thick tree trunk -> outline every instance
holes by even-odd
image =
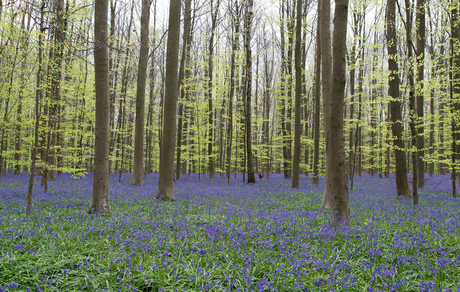
[[[141,29],[141,38],[138,70],[137,93],[136,99],[135,138],[133,170],[133,174],[131,184],[142,186],[144,185],[143,172],[144,143],[145,103],[145,95],[149,45],[149,30],[150,8],[150,0],[142,0]]]
[[[110,213],[111,211],[109,200],[109,169],[110,115],[109,78],[107,36],[108,8],[108,0],[95,0],[95,29],[94,33],[95,43],[94,53],[95,69],[96,115],[95,138],[95,151],[92,204],[88,213]]]
[[[158,187],[157,198],[167,201],[174,201],[174,161],[176,130],[176,113],[178,97],[178,62],[180,30],[180,22],[181,0],[170,0],[169,24],[167,49],[166,64],[165,96],[163,136],[161,141],[160,174]]]
[[[346,164],[346,158],[343,133],[344,132],[343,123],[344,93],[346,78],[346,64],[345,60],[347,27],[348,0],[336,0],[333,40],[333,77],[331,96],[332,101],[331,106],[330,139],[334,138],[334,143],[330,144],[331,151],[329,152],[331,156],[327,158],[334,166],[332,170],[332,192],[333,196],[332,207],[336,221],[342,223],[348,223],[350,216],[348,190],[348,180]]]
[[[406,159],[404,149],[405,149],[402,137],[401,103],[399,92],[399,82],[397,56],[397,47],[395,21],[396,21],[395,12],[395,0],[388,0],[387,5],[387,14],[386,18],[387,30],[388,61],[389,75],[389,96],[393,99],[390,101],[391,117],[391,126],[395,149],[396,179],[396,190],[398,196],[408,196],[409,190],[406,167],[405,163]]]

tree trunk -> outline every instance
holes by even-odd
[[[182,100],[179,105],[179,112],[177,132],[177,138],[176,171],[176,179],[180,179],[181,169],[182,135],[183,129],[185,93],[184,86],[185,88],[186,84],[182,84],[185,73],[185,69],[186,63],[189,58],[190,50],[190,45],[191,33],[190,29],[191,15],[191,0],[187,0],[185,3],[185,15],[184,20],[183,45],[182,54],[179,69],[179,79],[178,79],[180,91],[180,96]]]
[[[398,64],[396,59],[397,53],[397,47],[395,21],[396,21],[395,12],[395,0],[388,0],[387,5],[387,13],[386,17],[387,33],[388,58],[389,78],[389,89],[388,93],[392,100],[390,101],[391,119],[391,126],[395,149],[396,179],[396,190],[398,196],[406,196],[410,193],[407,178],[407,172],[405,163],[406,159],[404,149],[404,143],[402,139],[401,103],[399,92],[399,87]]]
[[[163,135],[161,143],[160,158],[160,174],[158,187],[157,198],[167,201],[174,201],[174,161],[176,130],[176,113],[178,97],[178,61],[180,30],[181,0],[170,0],[169,24],[167,49],[166,64],[165,96],[164,109],[164,116]]]
[[[149,30],[150,8],[150,0],[142,0],[141,31],[141,38],[138,70],[137,93],[136,101],[135,140],[134,152],[133,173],[131,184],[142,186],[144,185],[143,172],[144,141],[145,99],[145,93],[149,46]]]
[[[345,223],[349,222],[350,216],[348,190],[348,180],[346,164],[346,158],[343,133],[343,123],[344,93],[346,78],[346,64],[345,60],[347,27],[348,0],[336,0],[333,40],[333,77],[331,96],[332,101],[331,105],[330,140],[334,139],[334,143],[330,144],[331,151],[329,152],[331,156],[327,158],[334,166],[331,172],[333,185],[331,189],[333,195],[332,208],[336,222]]]
[[[248,0],[247,8],[246,31],[245,30],[246,40],[245,46],[246,52],[246,113],[245,117],[246,131],[246,145],[247,157],[248,183],[255,183],[255,179],[253,161],[252,145],[252,141],[251,116],[251,106],[252,84],[252,62],[251,39],[251,34],[253,15],[253,0]]]
[[[95,29],[94,33],[95,43],[94,55],[95,67],[96,116],[95,137],[95,151],[92,204],[88,213],[110,213],[111,211],[109,200],[109,169],[110,115],[109,79],[108,60],[107,30],[108,14],[108,0],[95,0]]]
[[[417,124],[417,144],[416,148],[418,149],[417,156],[417,163],[418,187],[423,189],[424,185],[424,131],[423,121],[424,113],[424,94],[423,87],[424,77],[425,47],[425,0],[417,0],[416,7],[416,23],[418,27],[416,45],[417,43],[417,58],[418,68],[417,81],[416,96]]]
[[[348,158],[349,164],[349,175],[352,180],[354,173],[354,158],[355,154],[353,148],[354,144],[354,123],[355,125],[354,116],[355,94],[355,76],[357,59],[356,56],[356,50],[357,42],[359,35],[358,31],[360,26],[358,19],[358,13],[355,11],[353,11],[353,41],[350,54],[349,61],[351,66],[350,73],[350,80],[349,84],[350,88],[349,116],[350,123],[349,130],[349,154]]]
[[[232,48],[230,70],[230,82],[228,110],[227,136],[227,154],[226,173],[228,184],[230,183],[231,163],[232,152],[233,130],[233,102],[235,90],[235,84],[236,58],[236,54],[239,48],[239,30],[240,26],[239,22],[240,8],[239,4],[236,0],[234,3],[233,1],[234,8],[232,22],[233,33],[232,42]]]
[[[299,182],[300,166],[299,168],[301,145],[300,141],[301,135],[301,116],[300,118],[301,106],[302,82],[301,50],[301,45],[302,37],[301,39],[302,29],[302,0],[297,0],[297,10],[295,38],[295,72],[296,76],[295,93],[295,121],[294,154],[292,162],[293,167],[292,182],[292,188],[299,188]]]
[[[412,147],[416,147],[417,141],[417,131],[416,126],[417,118],[415,110],[415,99],[414,92],[411,90],[409,94],[409,104],[410,112],[409,110],[411,138]],[[416,150],[411,152],[412,158],[413,169],[412,186],[412,194],[413,204],[415,207],[418,203],[418,194],[417,189],[418,191],[417,183],[418,179],[417,172],[418,171],[417,166],[418,163],[417,158],[417,154]]]
[[[319,157],[320,135],[320,116],[321,104],[320,106],[321,98],[321,56],[320,23],[320,19],[321,11],[318,12],[317,23],[316,51],[315,58],[315,101],[314,124],[314,147],[313,170],[313,174],[312,185],[318,185],[319,181]],[[318,0],[318,8],[322,7],[321,1],[322,0]]]
[[[285,0],[281,0],[280,12],[280,16],[281,46],[281,86],[280,91],[281,97],[281,115],[280,120],[281,126],[282,142],[283,164],[284,178],[286,179],[290,177],[288,154],[288,147],[287,143],[288,137],[286,115],[286,97],[285,95],[287,79],[287,69],[288,63],[287,59],[285,55],[285,31],[284,27],[285,19]]]
[[[36,81],[35,108],[35,117],[34,140],[34,145],[32,149],[31,156],[31,167],[29,183],[28,190],[28,195],[26,212],[29,214],[31,210],[32,206],[33,186],[34,177],[36,170],[36,154],[39,144],[39,134],[40,112],[40,102],[42,95],[41,83],[43,74],[42,69],[42,62],[43,48],[42,43],[44,28],[44,18],[45,0],[42,0],[40,11],[40,33],[38,36],[38,54],[37,58],[38,64],[38,68]],[[1,178],[1,172],[0,175]]]
[[[16,124],[15,147],[15,161],[14,174],[20,174],[21,170],[20,162],[21,140],[21,132],[22,128],[21,124],[22,120],[22,115],[23,99],[24,97],[22,88],[19,92],[17,109],[16,116]],[[30,27],[31,19],[31,14],[29,14],[28,24],[26,29],[25,23],[26,15],[24,14],[22,22],[21,29],[23,34],[21,38],[22,41],[23,59],[21,66],[21,70],[22,79],[25,79],[25,74],[27,70],[27,58],[28,54],[27,54],[29,46],[29,37],[28,35]]]
[[[458,122],[460,107],[459,97],[460,93],[460,86],[459,82],[460,78],[460,54],[459,50],[460,32],[460,28],[458,10],[458,0],[453,0],[451,5],[452,5],[451,39],[451,54],[452,52],[450,76],[451,85],[450,95],[452,120],[451,124],[452,130],[452,171],[451,175],[452,183],[452,191],[453,197],[457,197],[456,186],[456,174],[458,173],[457,164],[458,147],[455,142],[459,140],[459,133],[458,135],[459,127]]]
[[[322,71],[322,82],[323,104],[323,116],[325,132],[326,152],[326,181],[323,196],[323,200],[321,209],[331,209],[334,194],[332,192],[332,183],[333,185],[332,176],[333,166],[330,157],[332,157],[329,152],[331,151],[330,141],[331,105],[332,101],[331,98],[332,66],[331,43],[331,31],[330,27],[331,7],[329,1],[321,1],[320,16],[320,31]],[[334,136],[334,141],[337,139]]]
[[[213,0],[211,0],[211,18],[212,23],[209,42],[208,68],[206,72],[208,76],[208,86],[207,90],[208,102],[208,126],[209,130],[208,135],[208,142],[209,176],[210,179],[214,179],[215,173],[214,159],[213,150],[213,145],[214,141],[213,132],[214,123],[213,114],[213,108],[212,101],[213,97],[212,93],[213,85],[213,59],[214,43],[215,31],[217,24],[217,18],[220,4],[220,0],[217,0],[216,8],[213,11]]]

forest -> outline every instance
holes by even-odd
[[[0,0],[0,291],[460,291],[460,202],[456,196],[460,173],[460,24],[458,0],[179,0]]]

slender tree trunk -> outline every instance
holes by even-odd
[[[395,14],[396,0],[388,0],[387,5],[387,13],[386,17],[387,31],[388,60],[389,76],[389,96],[393,99],[390,101],[391,117],[391,126],[395,149],[396,177],[396,190],[398,196],[406,196],[410,193],[407,178],[407,172],[405,163],[406,159],[404,149],[404,143],[402,139],[401,100],[400,102],[399,87],[399,82],[397,56],[396,28],[395,23],[396,19]]]
[[[144,142],[145,102],[145,95],[148,59],[149,31],[150,7],[150,0],[142,0],[141,31],[141,35],[140,52],[138,70],[137,93],[136,99],[135,142],[134,150],[133,173],[131,184],[142,186],[144,185],[143,172]]]
[[[460,86],[459,82],[460,78],[460,54],[459,50],[460,34],[460,28],[458,12],[458,7],[459,5],[458,0],[453,0],[451,5],[452,5],[451,39],[451,52],[452,56],[450,62],[451,67],[450,74],[451,88],[450,92],[452,121],[451,123],[452,131],[452,171],[451,175],[452,183],[452,191],[453,197],[457,197],[456,190],[456,177],[458,168],[456,163],[458,152],[458,147],[455,142],[460,139],[458,132],[460,128],[458,124],[458,116],[460,109],[459,94],[460,96]]]
[[[300,118],[301,106],[302,82],[301,52],[302,30],[302,0],[297,0],[297,17],[296,21],[295,42],[295,72],[296,76],[295,93],[295,123],[294,152],[294,156],[292,162],[293,167],[292,184],[292,188],[299,188],[299,182],[300,166],[299,168],[301,146],[300,142],[301,134],[301,116]]]
[[[147,121],[147,161],[145,169],[145,174],[149,174],[152,173],[152,161],[154,140],[153,121],[153,115],[155,99],[154,91],[155,89],[156,76],[155,71],[155,51],[152,51],[151,56],[150,80],[149,91],[149,107]],[[154,15],[153,24],[153,28],[152,47],[155,48],[156,46],[156,18],[157,0],[154,0],[153,4],[154,8],[153,15]]]
[[[410,112],[409,110],[411,137],[412,147],[416,147],[417,137],[417,133],[416,124],[417,118],[415,110],[415,101],[414,92],[411,90],[409,94],[409,104]],[[413,204],[415,207],[418,203],[418,194],[417,189],[418,191],[417,183],[418,179],[417,172],[418,171],[417,166],[418,163],[417,158],[417,154],[416,150],[411,152],[412,158],[413,169],[412,188],[412,194]]]
[[[232,41],[231,66],[230,64],[230,86],[229,95],[228,112],[227,135],[227,166],[226,173],[228,184],[230,183],[231,163],[232,152],[233,130],[233,103],[235,88],[235,74],[236,52],[238,51],[239,27],[239,21],[237,18],[239,15],[239,5],[236,0],[233,5],[234,5],[234,12],[235,18],[232,19],[232,22],[234,30]]]
[[[246,52],[246,113],[245,117],[246,141],[247,158],[248,176],[248,183],[255,183],[255,179],[253,161],[252,145],[251,112],[251,106],[252,84],[252,61],[251,38],[251,34],[253,15],[253,0],[248,0],[247,7],[246,32],[245,30],[246,40],[245,46]]]
[[[334,194],[332,192],[332,171],[333,166],[330,157],[332,157],[329,152],[331,151],[330,142],[331,105],[332,101],[331,99],[332,65],[331,42],[331,31],[330,27],[331,7],[329,1],[321,1],[320,16],[320,31],[322,71],[322,82],[323,104],[323,116],[325,132],[326,148],[326,181],[323,196],[323,200],[321,209],[331,209]],[[334,136],[334,141],[337,139]]]
[[[217,0],[215,11],[213,8],[213,0],[211,0],[212,22],[209,44],[208,63],[208,68],[206,72],[208,76],[208,86],[207,90],[208,102],[208,125],[209,129],[208,138],[208,148],[209,170],[209,178],[214,180],[215,172],[214,160],[213,149],[214,140],[213,133],[214,122],[213,115],[213,108],[212,101],[213,97],[212,93],[213,87],[213,65],[214,43],[215,31],[217,24],[217,18],[220,4],[220,0]]]
[[[165,99],[164,114],[165,112],[161,150],[160,167],[160,174],[158,187],[157,198],[167,201],[174,201],[174,185],[173,181],[174,177],[174,149],[176,134],[176,113],[178,97],[178,61],[180,30],[181,0],[170,0],[169,24],[166,62]]]
[[[32,149],[31,158],[31,167],[28,191],[27,207],[26,210],[28,215],[31,210],[32,206],[33,186],[34,177],[36,170],[36,154],[39,144],[39,134],[40,112],[40,102],[42,95],[42,91],[41,84],[43,72],[42,71],[42,63],[43,47],[42,43],[44,27],[44,18],[45,0],[42,0],[40,11],[40,33],[38,36],[38,57],[37,55],[38,68],[36,81],[35,104],[35,117],[34,140],[34,145]],[[1,178],[1,172],[0,175]]]
[[[95,41],[94,55],[95,67],[96,116],[95,137],[95,154],[93,184],[93,195],[92,204],[88,213],[111,213],[109,201],[109,168],[110,114],[109,78],[107,34],[108,12],[108,0],[95,0],[95,29],[94,33]]]
[[[417,59],[418,69],[416,95],[416,107],[418,120],[417,123],[417,150],[418,148],[417,157],[417,162],[418,188],[424,188],[424,174],[425,173],[424,166],[424,128],[423,124],[424,110],[423,106],[424,104],[424,77],[425,47],[425,0],[417,0],[416,7],[416,23],[418,27],[416,45],[417,43]]]
[[[185,3],[185,15],[184,20],[183,45],[182,54],[179,69],[179,79],[178,79],[180,91],[180,96],[182,100],[179,104],[179,112],[177,132],[177,137],[176,144],[177,142],[176,165],[176,179],[180,179],[181,168],[181,164],[182,140],[184,108],[185,96],[185,92],[184,87],[186,86],[185,82],[182,84],[185,73],[185,65],[189,57],[188,55],[190,52],[190,43],[191,33],[190,29],[191,15],[191,0],[187,0]]]
[[[287,68],[288,64],[287,59],[285,55],[285,30],[284,26],[285,22],[285,0],[281,0],[280,12],[280,16],[281,46],[281,85],[280,91],[281,95],[281,105],[280,103],[281,111],[281,127],[282,141],[283,149],[282,147],[283,159],[283,164],[284,178],[286,179],[290,177],[288,154],[288,147],[287,143],[288,137],[286,115],[286,98],[285,94],[287,82]]]
[[[18,104],[16,114],[16,124],[15,147],[15,162],[14,173],[19,175],[21,171],[20,160],[21,143],[22,119],[22,112],[24,93],[22,89],[19,92],[18,100]],[[26,15],[24,14],[21,26],[22,34],[21,41],[22,39],[23,60],[21,66],[21,70],[22,79],[25,79],[25,74],[27,70],[27,60],[29,44],[29,35],[28,35],[30,27],[31,19],[31,14],[29,14],[28,24],[26,29],[25,23]]]
[[[320,129],[320,116],[321,104],[320,106],[321,98],[321,58],[320,21],[320,17],[321,13],[319,10],[317,18],[317,32],[316,45],[315,68],[315,101],[314,124],[314,147],[313,170],[313,174],[312,185],[318,185],[319,181],[319,163]],[[322,7],[321,1],[322,0],[318,0],[318,8]]]
[[[349,84],[350,90],[349,115],[350,124],[349,129],[349,155],[348,159],[349,163],[349,175],[352,179],[354,175],[354,158],[355,154],[353,148],[354,144],[354,123],[355,125],[354,116],[355,94],[355,76],[357,59],[356,56],[356,51],[357,41],[359,36],[358,32],[359,26],[358,17],[358,13],[355,11],[353,11],[353,23],[354,21],[353,30],[353,41],[350,54],[349,61],[351,66],[350,73],[350,80]]]
[[[292,178],[292,114],[293,106],[292,102],[293,70],[293,65],[292,67],[294,44],[295,15],[294,8],[289,10],[290,4],[288,4],[287,14],[288,44],[287,63],[286,61],[288,78],[287,77],[286,91],[287,95],[286,96],[287,100],[286,109],[286,142],[286,148],[287,170],[287,178]],[[292,5],[295,7],[296,1],[302,1],[300,0],[294,0]]]

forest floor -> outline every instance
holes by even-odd
[[[290,189],[291,182],[274,173],[251,185],[242,182],[241,175],[228,184],[224,178],[198,180],[198,175],[183,176],[175,184],[176,203],[167,203],[155,200],[159,174],[146,175],[145,187],[130,187],[131,174],[124,174],[120,183],[117,176],[111,176],[110,190],[111,216],[88,215],[92,191],[92,174],[76,180],[67,174],[57,175],[57,179],[49,182],[49,193],[44,193],[37,177],[33,201],[34,207],[29,217],[25,214],[28,174],[7,174],[0,184],[0,291],[460,291],[460,200],[450,196],[450,175],[426,178],[426,187],[420,190],[420,205],[414,209],[410,200],[398,200],[395,194],[395,180],[364,175],[355,179],[355,188],[350,192],[351,222],[350,226],[332,226],[330,212],[319,212],[324,184],[324,177],[315,188],[310,185],[311,179],[302,177],[300,190]]]

